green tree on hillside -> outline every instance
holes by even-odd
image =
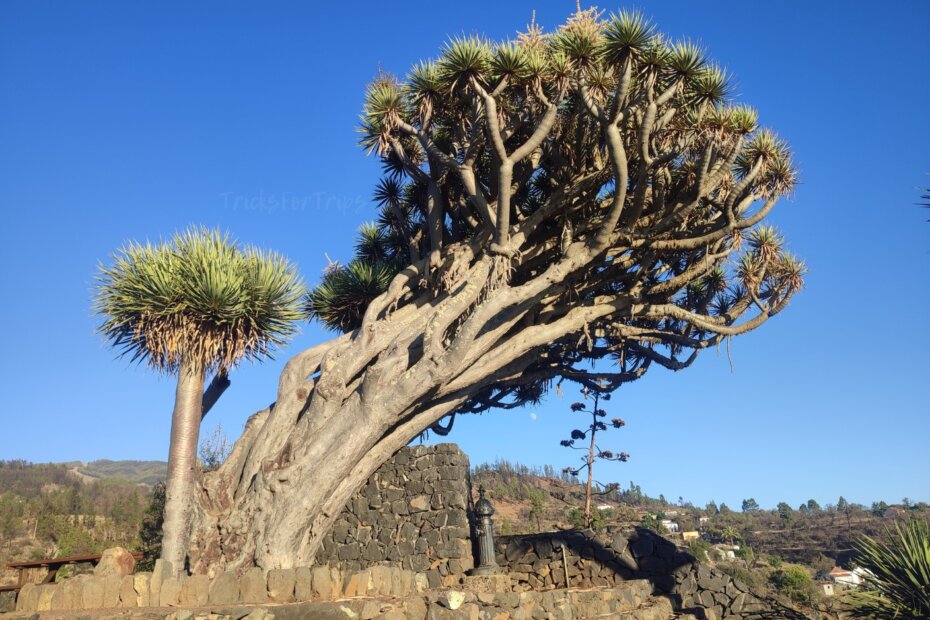
[[[141,541],[140,550],[144,555],[139,564],[139,570],[151,571],[154,567],[155,560],[161,556],[165,501],[165,485],[162,481],[153,486],[150,502],[140,526],[139,537]]]
[[[231,447],[221,425],[218,423],[213,432],[200,443],[199,454],[204,472],[214,471],[219,468],[226,459],[231,451]]]
[[[666,534],[667,530],[661,520],[655,516],[647,513],[642,519],[639,526],[645,528],[660,534]]]
[[[731,525],[726,525],[723,529],[720,534],[722,538],[728,542],[728,544],[733,545],[735,541],[741,538],[739,530],[735,527]]]
[[[23,502],[10,491],[0,493],[0,540],[5,540],[7,548],[11,546],[14,538],[21,533],[22,527],[23,511]]]
[[[176,573],[184,569],[192,506],[192,486],[201,419],[228,383],[227,372],[243,359],[261,359],[295,332],[294,322],[301,318],[300,303],[304,290],[293,266],[279,255],[250,248],[241,248],[225,234],[200,228],[192,228],[159,245],[131,243],[117,252],[110,266],[101,265],[96,287],[95,311],[103,319],[98,331],[120,352],[161,372],[176,374],[177,381],[168,460],[162,554]],[[215,372],[212,389],[203,394],[206,374]]]
[[[872,503],[871,507],[871,511],[874,516],[883,516],[890,506],[884,501],[878,501]]]
[[[534,489],[529,493],[530,501],[529,517],[535,521],[538,532],[544,531],[542,529],[541,519],[545,514],[544,509],[546,492],[540,489]]]
[[[760,508],[758,504],[754,498],[743,499],[741,508],[742,512],[747,513],[756,512],[760,510]]]
[[[840,496],[837,502],[836,508],[838,512],[843,513],[846,519],[847,527],[851,527],[851,514],[850,516],[851,508],[849,502],[842,496]]]
[[[793,512],[790,506],[785,502],[779,502],[776,508],[777,513],[783,528],[787,528],[791,523],[793,516]]]
[[[799,602],[810,602],[812,593],[811,591],[812,581],[811,576],[807,569],[802,566],[794,564],[785,564],[779,566],[772,574],[770,578],[770,583],[780,592]]]

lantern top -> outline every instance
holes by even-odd
[[[482,485],[479,489],[479,499],[475,505],[475,514],[479,517],[489,516],[493,515],[495,511],[490,501],[485,498],[485,490]]]

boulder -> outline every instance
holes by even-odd
[[[464,592],[453,590],[449,590],[441,594],[438,600],[439,604],[451,610],[457,610],[465,601],[466,597]]]
[[[84,605],[84,587],[85,583],[93,578],[91,575],[79,575],[62,580],[57,586],[65,592],[64,601],[66,606],[65,609],[82,609]],[[91,591],[89,600],[91,603],[96,594]],[[102,589],[100,593],[102,599]]]
[[[410,508],[410,512],[420,512],[428,510],[430,507],[430,500],[425,495],[421,495],[411,499],[409,504]]]
[[[471,575],[463,577],[463,588],[467,591],[478,593],[485,593],[510,592],[512,587],[510,575],[506,574],[492,574],[490,575]]]
[[[411,620],[424,620],[427,613],[427,607],[422,597],[414,596],[406,599],[404,603],[404,609],[408,619]]]
[[[173,568],[171,562],[163,559],[157,559],[150,579],[150,604],[153,606],[158,606],[160,602],[160,595],[162,584],[165,580],[173,575]]]
[[[360,593],[361,577],[361,573],[353,573],[346,577],[343,589],[344,596],[348,598],[359,596],[364,594],[364,592]]]
[[[100,576],[117,575],[121,576],[133,573],[135,566],[135,560],[131,553],[122,547],[115,547],[104,550],[101,558],[94,569],[94,576]]]
[[[64,582],[55,586],[50,603],[50,610],[68,610],[75,609],[73,594],[71,591],[64,587]],[[22,597],[25,587],[20,591],[20,597]]]

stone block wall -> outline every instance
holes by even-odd
[[[689,554],[680,550],[670,541],[646,529],[609,527],[595,532],[574,530],[523,536],[502,536],[495,540],[496,559],[503,573],[509,573],[515,592],[566,588],[566,580],[570,588],[615,587],[626,581],[645,579],[654,585],[656,593],[667,596],[677,610],[702,619],[729,618],[736,620],[754,620],[773,617],[802,620],[805,616],[769,598],[751,592],[749,588],[722,572],[702,564]]]
[[[372,475],[367,483],[348,503],[316,557],[316,562],[346,571],[351,571],[374,566],[392,566],[426,574],[433,588],[449,581],[450,576],[461,575],[474,566],[468,514],[469,491],[468,482],[469,460],[455,444],[439,444],[431,447],[419,446],[403,448]]]
[[[383,566],[342,576],[336,569],[321,567],[310,569],[283,569],[262,574],[257,568],[242,574],[222,573],[210,582],[191,577],[159,580],[157,574],[141,573],[146,589],[146,609],[132,609],[137,600],[128,587],[115,599],[95,595],[102,582],[81,580],[65,594],[64,584],[30,585],[25,588],[16,613],[9,615],[10,620],[36,620],[40,618],[116,618],[150,620],[154,618],[204,620],[328,618],[350,620],[382,619],[387,620],[475,620],[479,618],[521,620],[556,618],[567,620],[614,617],[636,620],[668,620],[674,616],[668,599],[652,597],[653,585],[646,580],[633,580],[612,588],[542,592],[522,592],[470,590],[466,584],[458,588],[427,589],[423,578],[401,568]],[[128,584],[132,575],[123,578]]]
[[[264,571],[260,569],[175,578],[160,563],[152,574],[79,576],[55,585],[26,584],[17,598],[16,611],[27,614],[52,610],[109,609],[159,606],[186,609],[206,606],[283,604],[303,602],[354,601],[349,607],[362,616],[422,620],[427,617],[474,620],[482,612],[488,617],[523,619],[550,617],[582,618],[621,613],[639,620],[670,618],[673,607],[682,617],[701,620],[782,618],[802,620],[807,617],[753,592],[725,574],[702,564],[661,536],[640,528],[605,528],[596,532],[575,530],[496,538],[496,557],[502,573],[499,586],[459,593],[472,580],[495,582],[493,577],[464,577],[474,564],[469,515],[468,458],[453,444],[404,448],[374,473],[365,486],[346,506],[320,550],[313,567]],[[391,597],[405,602],[402,607],[369,615],[365,611],[375,597]]]
[[[16,611],[24,613],[54,611],[129,609],[140,607],[198,608],[211,606],[282,604],[296,602],[328,601],[345,598],[370,597],[393,597],[403,599],[421,594],[430,588],[426,574],[388,566],[381,566],[350,573],[326,566],[291,569],[277,569],[266,572],[256,567],[242,573],[224,572],[211,579],[204,575],[172,577],[158,564],[154,572],[108,576],[82,575],[64,580],[60,583],[23,585],[16,602]]]

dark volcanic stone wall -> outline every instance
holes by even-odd
[[[503,572],[509,574],[515,591],[545,590],[566,587],[566,573],[569,588],[589,588],[599,586],[616,586],[625,581],[645,579],[652,583],[657,593],[666,595],[677,609],[703,619],[761,620],[770,618],[805,619],[804,615],[756,593],[722,572],[702,564],[689,554],[680,550],[670,541],[646,529],[609,527],[596,531],[572,530],[520,536],[504,536],[496,539],[496,559]]]
[[[316,562],[345,570],[354,570],[375,566],[394,566],[427,574],[432,585],[439,585],[447,576],[460,575],[474,566],[467,513],[469,492],[468,481],[469,460],[455,444],[440,444],[432,447],[420,446],[404,448],[376,471],[357,495],[349,501],[317,556]]]

